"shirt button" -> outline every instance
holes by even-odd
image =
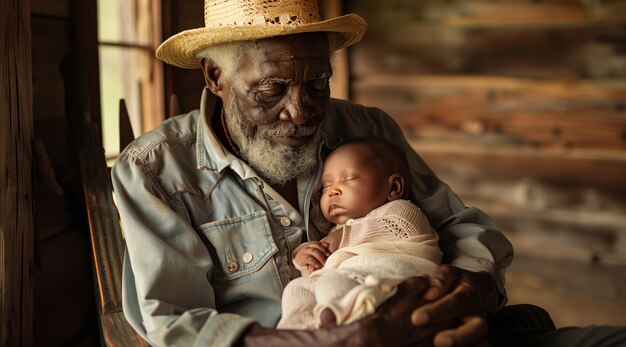
[[[251,262],[253,259],[254,258],[252,253],[248,252],[246,252],[245,254],[244,252],[242,259],[243,257],[243,262],[247,264]]]
[[[226,262],[226,268],[228,272],[234,272],[238,270],[238,263],[235,261],[230,260]]]
[[[285,227],[287,227],[291,225],[291,220],[287,217],[282,217],[280,220],[280,224]]]

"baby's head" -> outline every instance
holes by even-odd
[[[320,202],[321,209],[326,219],[335,224],[344,224],[347,220],[363,217],[376,208],[381,206],[387,202],[401,198],[405,198],[408,194],[409,179],[407,162],[402,152],[387,141],[375,138],[366,138],[353,141],[343,145],[334,150],[326,159],[323,166],[322,181],[322,194]]]

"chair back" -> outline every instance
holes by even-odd
[[[93,253],[93,264],[95,272],[96,293],[103,346],[149,346],[131,327],[123,315],[121,291],[122,279],[122,269],[125,247],[125,243],[118,213],[113,200],[112,185],[98,126],[90,121],[83,62],[70,54],[62,61],[61,69],[65,86],[67,115],[77,158],[80,169]],[[128,119],[119,123],[131,124]]]

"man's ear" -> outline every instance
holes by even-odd
[[[390,184],[390,188],[387,199],[389,201],[400,199],[404,195],[405,185],[404,177],[399,174],[395,173],[389,176],[388,181]]]
[[[221,96],[222,86],[220,79],[222,77],[221,70],[216,66],[212,60],[205,58],[201,59],[201,64],[206,85],[211,92],[217,96]]]

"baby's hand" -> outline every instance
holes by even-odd
[[[328,244],[317,241],[310,241],[305,244],[299,249],[294,258],[294,262],[301,266],[306,266],[308,271],[313,271],[322,268],[327,258],[331,253],[328,248]]]

